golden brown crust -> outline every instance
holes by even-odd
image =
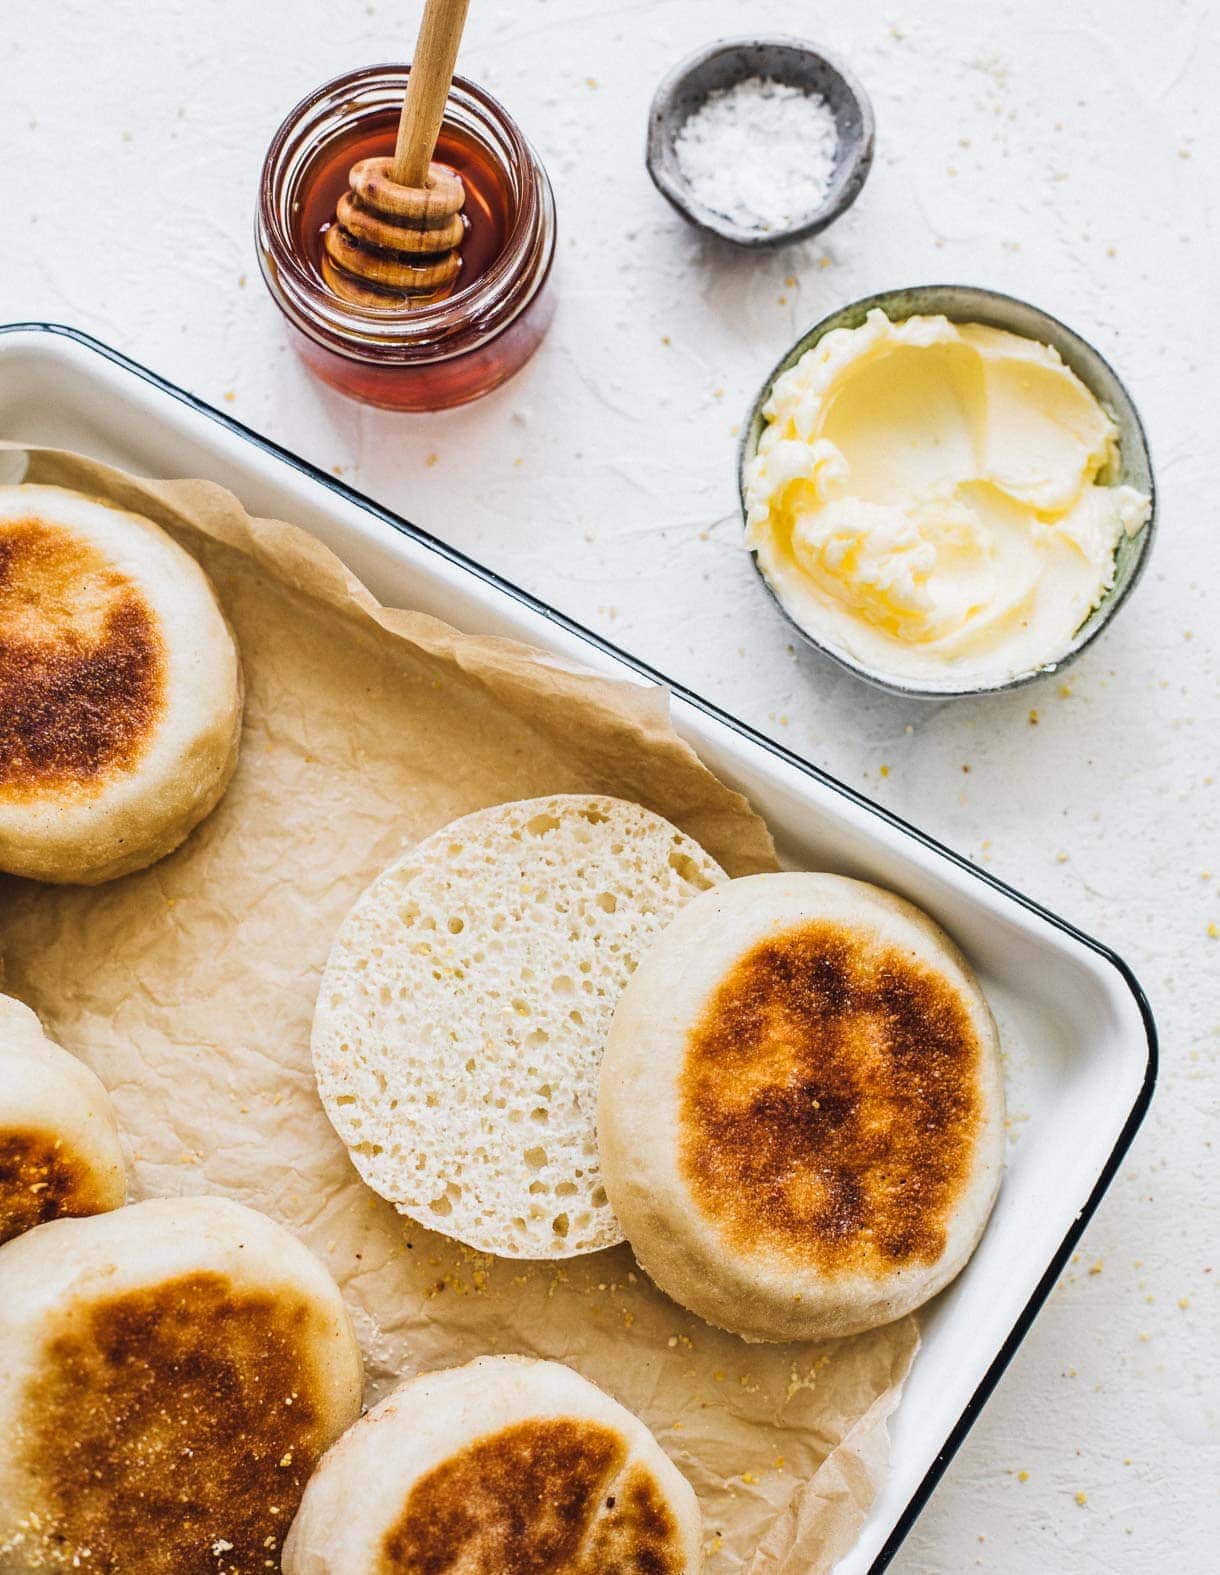
[[[320,1314],[299,1293],[240,1290],[223,1274],[199,1272],[67,1309],[46,1337],[37,1371],[24,1389],[14,1448],[35,1508],[21,1532],[31,1567],[87,1568],[103,1575],[243,1575],[279,1566],[279,1549],[310,1474],[328,1440],[318,1402],[319,1380],[311,1350]]]
[[[571,1568],[582,1575],[677,1575],[685,1569],[678,1531],[672,1512],[652,1473],[637,1464],[603,1501],[604,1509],[578,1563]]]
[[[165,703],[166,651],[158,621],[139,590],[96,549],[70,531],[32,516],[0,525],[0,800],[19,801],[50,792],[89,795],[99,790],[108,777],[130,769],[145,749]]]
[[[680,1167],[698,1208],[744,1253],[778,1253],[826,1276],[848,1273],[884,1276],[909,1265],[934,1263],[945,1249],[948,1218],[968,1183],[980,1122],[980,1040],[963,997],[942,975],[895,947],[871,940],[862,930],[829,921],[807,922],[759,943],[743,955],[716,988],[688,1039],[680,1080]]]
[[[0,1131],[0,1244],[48,1220],[68,1216],[86,1216],[101,1212],[112,1206],[107,1198],[99,1196],[91,1171],[50,1131],[28,1128],[8,1128]]]
[[[412,1488],[401,1515],[384,1539],[378,1575],[680,1575],[684,1568],[681,1538],[675,1518],[650,1471],[636,1464],[620,1482],[627,1451],[621,1436],[611,1428],[584,1419],[562,1417],[527,1420],[480,1438],[423,1476]]]

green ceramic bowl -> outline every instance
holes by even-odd
[[[744,469],[756,450],[765,422],[761,412],[776,379],[832,329],[859,327],[871,310],[879,308],[895,321],[918,315],[943,315],[954,321],[982,323],[1029,337],[1054,347],[1113,419],[1119,431],[1119,464],[1110,482],[1128,484],[1149,495],[1153,505],[1146,525],[1133,537],[1124,535],[1117,548],[1115,583],[1077,631],[1068,649],[1051,661],[993,684],[930,689],[866,666],[851,654],[794,620],[754,560],[762,582],[786,618],[808,644],[858,676],[892,694],[940,699],[1010,690],[1065,667],[1098,636],[1135,587],[1147,561],[1156,523],[1156,493],[1148,445],[1137,409],[1115,371],[1093,346],[1057,319],[1029,303],[995,291],[964,285],[926,285],[888,291],[853,302],[820,321],[797,341],[767,377],[750,410],[738,454],[738,483],[744,521]]]

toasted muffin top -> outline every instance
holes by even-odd
[[[377,1575],[680,1575],[685,1568],[682,1540],[677,1523],[658,1483],[644,1464],[628,1463],[627,1443],[615,1429],[580,1417],[531,1418],[486,1435],[457,1451],[413,1484],[400,1515],[383,1540]]]
[[[110,779],[131,769],[146,750],[165,705],[167,655],[161,623],[141,589],[95,546],[73,530],[35,514],[0,522],[0,801],[20,802],[48,794],[88,797],[100,791]]]
[[[59,1310],[42,1343],[37,1364],[25,1386],[12,1445],[31,1508],[17,1535],[31,1567],[84,1568],[121,1575],[239,1575],[279,1566],[279,1549],[310,1474],[328,1441],[315,1351],[322,1316],[300,1292],[245,1288],[220,1272],[201,1270],[109,1296],[78,1297]]]
[[[112,1197],[95,1172],[61,1136],[38,1127],[0,1125],[0,1244],[43,1222],[60,1217],[90,1215],[114,1206]]]
[[[948,977],[864,927],[818,919],[781,931],[747,949],[715,987],[687,1040],[679,1087],[680,1169],[697,1207],[742,1254],[776,1255],[826,1276],[855,1273],[881,1278],[910,1265],[934,1263],[945,1249],[949,1216],[967,1186],[984,1112],[980,1078],[982,1048],[965,996]]]

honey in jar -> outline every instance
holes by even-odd
[[[328,384],[364,402],[398,410],[435,410],[466,402],[492,390],[519,369],[538,346],[553,314],[551,278],[555,244],[554,206],[548,177],[508,113],[480,87],[455,76],[433,160],[456,171],[465,186],[464,227],[458,275],[445,293],[414,305],[387,291],[386,306],[347,301],[328,286],[323,274],[323,243],[354,164],[368,157],[392,154],[408,68],[384,65],[348,74],[322,87],[293,110],[275,136],[264,166],[258,218],[259,261],[270,292],[289,323],[298,349],[309,367]]]

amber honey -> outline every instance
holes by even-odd
[[[467,230],[460,248],[461,268],[450,298],[477,282],[503,252],[514,214],[514,197],[503,170],[483,143],[457,127],[443,127],[433,159],[455,170],[462,179],[467,194],[463,214]],[[322,236],[335,220],[336,205],[349,185],[348,172],[354,163],[372,156],[393,156],[396,138],[397,114],[371,116],[321,151],[314,166],[303,174],[293,239],[301,255],[309,260],[321,283]]]
[[[514,122],[494,99],[472,83],[455,76],[435,157],[461,175],[465,188],[465,235],[460,248],[461,270],[449,293],[417,303],[390,296],[385,307],[347,302],[329,288],[322,274],[323,239],[356,162],[366,157],[392,154],[408,68],[383,65],[347,75],[325,85],[295,108],[277,132],[264,166],[257,224],[261,270],[273,298],[289,322],[299,354],[320,378],[354,398],[396,410],[433,410],[475,399],[512,376],[538,347],[553,314],[551,278],[555,233],[553,198],[545,172]]]

